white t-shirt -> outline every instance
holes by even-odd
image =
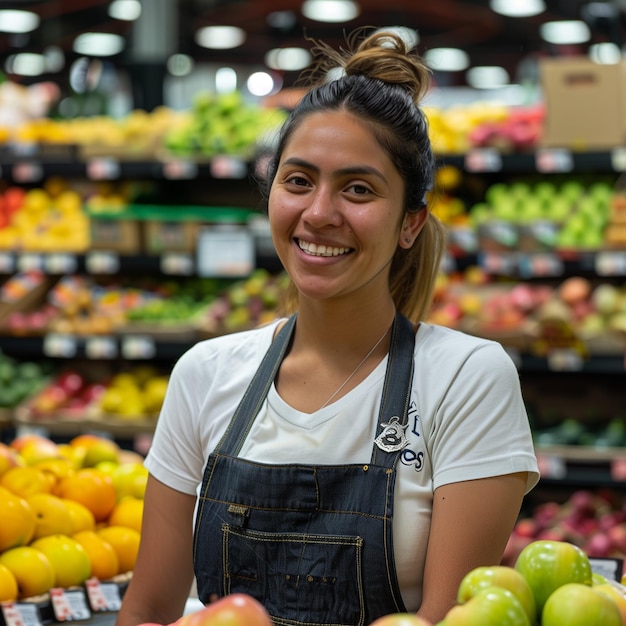
[[[407,610],[416,611],[420,604],[423,571],[434,489],[444,484],[523,471],[529,472],[527,491],[538,482],[539,473],[516,367],[500,344],[439,326],[422,323],[417,331],[414,356],[415,372],[406,434],[409,441],[399,464],[394,506],[394,550],[399,583]],[[153,441],[144,464],[158,480],[184,493],[197,494],[209,453],[217,444],[271,342],[278,321],[264,327],[199,342],[186,352],[175,365]],[[371,455],[387,361],[386,357],[358,387],[314,415],[295,411],[280,398],[273,385],[239,455],[262,463],[285,463],[326,464],[368,463]]]

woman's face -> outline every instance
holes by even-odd
[[[399,244],[403,210],[404,183],[394,164],[368,128],[351,115],[341,111],[325,111],[306,116],[286,143],[269,196],[269,212],[273,241],[279,257],[301,295],[317,299],[338,298],[357,295],[369,298],[388,294],[388,274],[391,260]]]

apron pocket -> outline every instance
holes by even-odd
[[[277,624],[335,625],[356,626],[364,624],[364,606],[362,576],[362,538],[357,536],[312,535],[300,533],[273,533],[256,531],[223,524],[224,594],[240,592],[264,599],[265,607]]]

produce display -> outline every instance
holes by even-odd
[[[111,580],[132,573],[139,545],[143,503],[147,474],[138,455],[123,450],[112,440],[93,434],[78,435],[64,445],[40,435],[23,433],[7,444],[0,443],[0,595],[0,602],[45,597],[51,588],[83,585],[89,579]]]
[[[592,572],[590,560],[581,549],[570,543],[551,540],[539,540],[529,544],[519,555],[513,565],[484,566],[473,569],[464,577],[458,588],[457,604],[436,624],[410,613],[394,613],[378,618],[369,626],[622,626],[626,617],[626,588]],[[258,601],[247,594],[235,593],[179,619],[168,626],[270,626],[272,622],[268,613]],[[161,626],[157,624],[142,624],[139,626]]]
[[[20,360],[0,352],[0,409],[14,408],[24,401],[35,395],[47,382],[51,373],[52,366],[48,363]]]

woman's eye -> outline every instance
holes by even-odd
[[[367,186],[359,184],[354,184],[347,188],[349,192],[350,192],[356,195],[366,195],[370,193],[370,189]]]
[[[293,176],[289,178],[288,177],[287,182],[290,184],[298,186],[304,186],[308,185],[308,183],[307,179],[301,176]]]

